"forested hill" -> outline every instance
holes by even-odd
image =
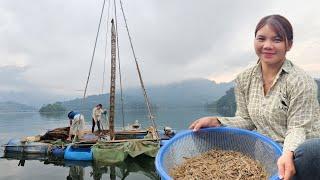
[[[318,86],[318,100],[320,103],[320,79],[319,79],[317,80],[316,81],[316,82]]]
[[[7,102],[0,102],[0,112],[29,112],[36,111],[36,109],[37,108],[33,107],[26,105],[15,102],[9,101],[5,101]]]
[[[169,108],[192,107],[205,107],[207,104],[216,100],[224,94],[229,88],[233,86],[233,82],[225,83],[216,83],[212,81],[205,79],[194,79],[166,85],[161,85],[146,87],[147,92],[152,104],[156,108]],[[93,95],[87,97],[84,105],[82,105],[82,99],[80,98],[68,101],[60,102],[59,103],[68,110],[75,109],[92,109],[95,105],[100,103],[106,106],[109,102],[109,94],[105,94],[101,95]],[[144,100],[141,88],[135,88],[133,89],[128,89],[124,91],[124,104],[125,108],[131,109],[138,108],[145,108]],[[120,107],[120,97],[117,93],[116,98],[117,109]]]

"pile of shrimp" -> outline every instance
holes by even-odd
[[[205,179],[224,180],[266,180],[268,176],[266,171],[260,163],[243,154],[239,152],[231,151],[211,150],[207,152],[195,157],[189,158],[183,158],[185,159],[184,163],[174,168],[170,171],[170,175],[173,179],[178,180],[201,180]]]

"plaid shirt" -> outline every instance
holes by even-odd
[[[273,83],[272,87],[265,97],[264,93],[261,68],[260,62],[255,66],[238,75],[236,79],[235,93],[237,105],[236,117],[218,117],[219,121],[224,125],[247,129],[256,131],[271,138],[277,142],[283,145],[283,151],[293,151],[307,139],[320,137],[320,115],[319,104],[317,98],[317,86],[314,80],[302,70],[296,66],[289,60],[285,60]]]

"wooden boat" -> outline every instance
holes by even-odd
[[[115,139],[121,140],[126,139],[143,139],[148,133],[148,131],[144,130],[137,130],[133,131],[127,130],[123,130],[125,131],[116,131],[115,134]]]

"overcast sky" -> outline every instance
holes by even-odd
[[[265,1],[247,0],[127,0],[122,0],[134,46],[146,85],[163,84],[194,78],[205,78],[219,82],[231,81],[240,72],[254,64],[257,59],[253,48],[254,30],[257,23],[262,17],[272,14],[281,14],[288,18],[294,29],[294,44],[287,57],[314,77],[320,78],[320,63],[319,59],[320,45],[320,13],[318,0],[298,1],[287,0],[283,1],[273,0]],[[83,92],[88,73],[103,0],[0,0],[0,91],[41,92],[66,96],[80,96]],[[138,77],[134,67],[134,63],[120,9],[117,3],[120,50],[124,88],[138,86]],[[89,94],[101,93],[105,47],[108,10],[108,0],[106,1],[101,31],[97,46],[96,57],[93,63],[93,70],[89,86]],[[109,82],[110,62],[110,54],[108,51],[105,77]],[[113,12],[111,5],[110,12],[111,17]],[[106,48],[110,48],[109,40]]]

